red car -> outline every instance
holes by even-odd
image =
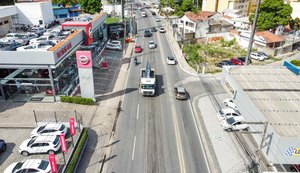
[[[235,65],[244,65],[244,63],[240,60],[236,58],[231,58],[230,61],[231,62]]]
[[[135,53],[139,53],[143,51],[142,50],[141,45],[137,45],[139,44],[135,45],[135,49],[134,47]]]

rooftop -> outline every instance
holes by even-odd
[[[265,117],[270,124],[279,135],[285,137],[299,137],[300,135],[300,89],[300,78],[293,73],[285,67],[257,66],[248,67],[238,68],[231,68],[229,72],[238,84],[244,91],[249,97]]]
[[[285,41],[285,37],[284,36],[276,35],[273,33],[269,31],[259,31],[261,32],[256,32],[255,35],[259,37],[262,36],[266,42],[267,43],[272,43]]]
[[[207,20],[212,16],[216,14],[217,14],[217,12],[207,11],[199,11],[197,14],[189,11],[190,12],[185,12],[185,14],[190,20],[195,21],[203,20]]]

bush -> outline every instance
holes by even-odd
[[[94,103],[94,101],[92,99],[88,98],[84,98],[77,96],[72,96],[74,97],[68,96],[60,96],[60,101],[63,102],[72,103],[86,105],[93,105]]]
[[[77,163],[80,160],[78,160],[82,151],[84,144],[87,139],[88,135],[88,128],[83,128],[82,135],[80,137],[78,144],[75,146],[73,156],[72,154],[71,159],[69,163],[70,164],[68,164],[65,172],[68,173],[73,173]]]
[[[296,66],[300,66],[300,60],[291,60],[290,63]]]

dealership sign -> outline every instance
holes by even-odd
[[[59,58],[67,52],[72,48],[72,43],[70,42],[66,44],[67,45],[62,46],[58,52],[56,52],[57,56],[57,58]]]
[[[78,68],[92,68],[92,60],[91,51],[76,51],[76,59]]]
[[[58,137],[60,137],[60,140],[61,148],[63,152],[67,152],[68,149],[66,143],[66,139],[64,134],[62,134]]]
[[[300,148],[290,147],[289,147],[286,152],[285,154],[288,156],[300,156]]]
[[[70,127],[70,133],[71,135],[75,135],[76,134],[75,121],[73,117],[72,118],[71,117],[69,121]]]
[[[57,165],[56,161],[55,154],[51,153],[53,154],[49,154],[49,159],[48,157],[50,165],[52,173],[57,173],[58,171]]]

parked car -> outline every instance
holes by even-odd
[[[107,43],[123,46],[122,45],[121,41],[116,40],[112,40]]]
[[[49,173],[51,172],[51,168],[49,162],[50,161],[39,159],[27,159],[19,162],[15,162],[8,166],[4,171],[4,173]]]
[[[25,46],[18,47],[16,50],[19,51],[46,51],[54,46],[50,45],[48,45],[41,43],[35,43],[37,44],[33,44]]]
[[[3,51],[15,51],[17,48],[23,46],[19,43],[15,42],[7,44],[0,44],[0,50]]]
[[[160,22],[161,21],[160,18],[156,18],[155,20],[156,22]]]
[[[141,45],[137,44],[136,44],[134,49],[135,53],[138,53],[142,52],[142,48]]]
[[[220,61],[222,62],[218,62],[214,65],[221,68],[225,65],[232,65],[234,64],[230,62],[229,64],[227,61]]]
[[[174,90],[175,95],[176,99],[182,100],[186,100],[188,98],[187,93],[185,89],[186,88],[180,87],[175,87]]]
[[[260,54],[256,52],[252,52],[250,55],[251,58],[256,60],[263,61],[265,59],[264,56],[263,56]]]
[[[49,30],[45,30],[47,31],[43,33],[44,36],[48,36],[53,35],[55,37],[57,37],[61,35],[61,30],[55,30],[47,29]]]
[[[151,32],[156,32],[157,31],[156,27],[152,27],[151,30]]]
[[[149,41],[149,48],[152,49],[156,48],[157,46],[155,42],[153,41]]]
[[[41,27],[34,27],[30,29],[29,32],[37,34],[39,36],[44,35],[42,34],[46,31],[45,28]]]
[[[6,142],[2,139],[0,139],[0,152],[2,152],[6,151],[7,146]]]
[[[269,56],[265,53],[261,51],[257,51],[256,53],[257,53],[264,57],[264,59],[268,59]]]
[[[245,65],[246,60],[246,57],[238,57],[237,59],[241,60]],[[252,63],[251,59],[249,57],[248,60],[248,64]]]
[[[53,153],[57,152],[60,148],[60,143],[59,136],[39,136],[32,138],[28,139],[21,143],[20,148],[19,146],[19,151],[22,155],[27,156],[30,154],[43,153]]]
[[[153,34],[149,31],[151,30],[145,30],[144,35],[144,37],[151,37],[152,35]]]
[[[17,33],[7,33],[5,37],[0,39],[0,42],[5,44],[14,42],[15,40],[19,39],[19,34]]]
[[[52,44],[56,44],[65,38],[61,37],[55,37],[54,35],[50,35],[48,36],[42,36],[38,38],[31,39],[29,44],[39,43],[47,41],[50,41],[54,43]]]
[[[225,109],[220,109],[217,114],[217,118],[220,120],[224,119],[229,116],[241,117],[241,116],[238,110],[237,110],[230,108],[223,108]]]
[[[106,49],[117,50],[122,50],[122,46],[121,45],[113,44],[108,43],[106,46]]]
[[[228,116],[230,117],[227,117],[221,121],[221,126],[223,130],[227,131],[231,131],[244,130],[248,129],[248,125],[246,124],[244,124],[244,120],[238,117],[232,116]]]
[[[224,60],[222,61],[227,63],[227,65],[234,65],[231,61],[227,60]]]
[[[244,63],[240,60],[236,58],[231,58],[230,61],[231,62],[235,65],[244,65]]]
[[[174,57],[171,56],[167,56],[167,64],[170,65],[176,65],[176,61]]]
[[[166,32],[164,28],[165,27],[160,27],[159,33],[160,32],[161,33],[165,33]]]
[[[30,137],[43,136],[48,136],[59,135],[63,134],[66,135],[67,133],[67,128],[64,124],[60,123],[48,123],[48,124],[36,127],[32,132],[31,131]]]
[[[38,37],[38,35],[33,33],[27,33],[25,34],[21,34],[19,35],[19,39],[18,39],[15,41],[23,45],[29,44],[30,40]]]
[[[229,107],[236,110],[238,109],[236,105],[231,98],[228,98],[223,101],[223,102],[226,107]]]
[[[156,12],[152,11],[151,13],[152,15],[156,15]]]

